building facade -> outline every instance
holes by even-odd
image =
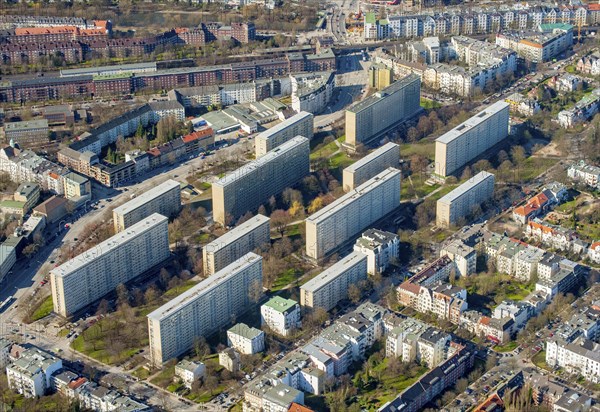
[[[435,173],[439,178],[444,178],[456,172],[469,162],[489,149],[507,137],[509,133],[509,104],[502,100],[493,104],[453,129],[436,139],[435,158]]]
[[[260,287],[262,292],[262,258],[254,253],[248,253],[220,271],[209,277],[182,294],[168,302],[148,315],[148,326],[149,330],[151,363],[158,368],[162,367],[163,363],[182,354],[193,347],[195,339],[199,336],[207,336],[215,332],[220,328],[230,323],[232,314],[240,314],[246,310],[251,301],[249,294],[250,288]]]
[[[213,194],[213,217],[215,221],[223,225],[227,225],[247,212],[256,210],[262,203],[267,201],[271,196],[279,194],[286,188],[294,185],[301,179],[309,174],[310,168],[309,154],[310,155],[309,141],[306,137],[297,136],[249,164],[237,169],[213,184],[212,188]]]
[[[397,144],[389,142],[364,157],[351,165],[343,169],[343,189],[347,192],[352,190],[390,167],[398,168],[400,160],[400,148]]]
[[[169,258],[168,219],[161,215],[155,213],[133,225],[126,232],[117,234],[103,242],[50,271],[50,276],[54,309],[57,314],[67,317],[99,299],[113,290],[118,285],[129,281]]]
[[[275,296],[267,302],[261,306],[261,324],[266,326],[273,331],[283,336],[288,336],[295,330],[301,327],[301,316],[300,305],[295,301],[290,299],[286,299],[279,296]]]
[[[179,211],[181,207],[181,196],[180,183],[170,179],[157,186],[113,210],[113,218],[115,233],[118,233],[122,231],[153,214],[157,213],[167,217],[171,217]]]
[[[308,308],[315,309],[319,307],[323,308],[328,311],[335,307],[340,301],[348,296],[348,288],[352,285],[356,285],[359,281],[367,279],[367,257],[359,252],[353,252],[321,273],[316,277],[304,284],[300,287],[301,297],[301,305]]]
[[[492,198],[494,189],[495,177],[493,174],[482,171],[437,201],[436,208],[436,225],[440,227],[448,227],[456,223],[460,219],[470,214],[473,210],[473,208]]]
[[[314,122],[314,115],[308,112],[302,111],[277,125],[257,135],[255,141],[256,158],[264,155],[268,152],[297,136],[301,136],[310,140],[313,136]]]
[[[331,253],[370,225],[382,218],[400,205],[400,186],[401,172],[393,168],[388,168],[350,192],[310,216],[306,220],[306,254],[312,259],[320,259]]]

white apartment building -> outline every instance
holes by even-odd
[[[600,167],[595,166],[586,164],[585,161],[581,160],[577,164],[571,165],[568,169],[567,173],[569,178],[573,180],[582,182],[589,186],[594,187],[598,187],[600,180]]]
[[[390,167],[398,168],[400,160],[400,150],[399,145],[389,142],[369,154],[351,165],[343,169],[343,187],[346,192],[354,189],[385,170]]]
[[[206,369],[204,363],[195,361],[191,361],[184,359],[175,365],[175,376],[179,377],[182,380],[186,387],[191,389],[193,384],[204,377]]]
[[[37,348],[28,348],[19,354],[18,358],[13,361],[6,369],[9,388],[13,391],[23,395],[27,398],[34,398],[43,396],[52,388],[51,379],[51,375],[62,368],[62,360],[53,356],[52,355]]]
[[[118,207],[113,210],[113,218],[115,233],[119,233],[129,227],[154,213],[158,213],[167,217],[171,217],[181,209],[181,196],[180,183],[174,180],[169,179],[155,187]]]
[[[9,273],[15,264],[17,260],[16,251],[15,247],[3,244],[0,244],[0,282],[4,280],[5,276]]]
[[[367,257],[359,252],[353,252],[333,265],[328,268],[317,276],[304,284],[300,287],[301,297],[301,305],[312,309],[321,307],[328,311],[335,307],[341,300],[347,298],[349,285],[356,285],[359,281],[367,279]]]
[[[213,217],[215,221],[223,225],[230,224],[248,211],[253,211],[257,209],[272,196],[281,193],[285,188],[290,187],[309,174],[310,170],[310,153],[309,140],[301,136],[297,136],[282,144],[256,160],[237,169],[216,182],[212,185],[213,202]]]
[[[457,171],[470,161],[483,153],[507,137],[509,133],[509,104],[503,101],[498,101],[440,137],[436,139],[435,162],[435,174],[442,178],[448,176]]]
[[[195,339],[199,336],[207,336],[213,333],[230,322],[232,314],[241,314],[251,302],[249,292],[251,288],[262,287],[262,257],[250,252],[221,270],[165,304],[148,315],[148,326],[149,330],[151,363],[157,367],[162,367],[163,363],[182,354],[193,346]]]
[[[219,271],[244,255],[270,243],[270,219],[259,214],[231,230],[203,247],[203,257],[204,275],[209,276]]]
[[[0,338],[0,368],[5,369],[8,364],[9,364],[10,360],[10,351],[13,344],[12,342],[7,339],[3,338]]]
[[[302,136],[310,140],[313,136],[314,132],[314,115],[306,111],[302,111],[297,114],[289,118],[269,129],[258,134],[255,139],[255,143],[256,159],[263,155],[297,136]]]
[[[296,301],[278,296],[275,296],[261,306],[261,323],[263,326],[267,326],[276,333],[283,336],[288,336],[295,330],[301,327],[301,313],[300,306]]]
[[[388,267],[390,263],[398,258],[399,248],[399,239],[396,234],[375,229],[369,229],[363,233],[361,237],[356,242],[354,246],[354,251],[360,252],[367,256],[369,274],[383,273]]]
[[[290,79],[292,88],[292,109],[297,112],[307,112],[317,114],[325,110],[331,99],[335,85],[335,76],[334,72],[321,72],[317,73],[299,74],[290,75]]]
[[[156,266],[167,259],[170,255],[168,236],[168,219],[158,213],[154,213],[125,230],[59,266],[50,271],[50,276],[54,309],[57,314],[67,317],[99,299],[114,290],[117,285],[126,283],[131,280]]]
[[[476,268],[477,254],[474,248],[465,244],[465,243],[460,240],[455,240],[442,246],[440,253],[440,257],[447,256],[454,262],[458,276],[468,276],[476,273]]]
[[[247,325],[243,323],[238,323],[227,331],[227,338],[228,346],[242,354],[251,355],[265,351],[265,333],[259,329]]]
[[[575,373],[581,375],[587,380],[593,383],[600,383],[600,345],[584,337],[580,337],[571,342],[569,342],[559,337],[553,337],[546,341],[546,362],[550,367],[558,366],[564,368],[570,373]]]
[[[401,172],[393,168],[388,168],[350,192],[310,216],[306,220],[306,254],[312,259],[320,259],[331,253],[363,230],[388,214],[399,206],[400,200],[400,188]]]
[[[600,89],[594,89],[591,94],[588,94],[582,97],[572,108],[564,110],[558,113],[557,118],[559,124],[565,128],[569,128],[578,123],[585,121],[598,113],[600,104]]]
[[[479,205],[492,198],[495,180],[495,176],[489,172],[482,171],[472,178],[438,200],[436,207],[436,225],[440,227],[448,227],[456,223],[460,219],[470,214],[475,206]]]
[[[12,181],[16,183],[33,182],[38,184],[44,189],[48,190],[56,194],[63,194],[63,185],[60,176],[69,173],[69,169],[55,164],[44,158],[39,156],[30,150],[22,150],[10,146],[6,146],[0,149],[0,170],[9,174]],[[60,178],[54,178],[55,175]]]
[[[414,361],[426,364],[429,368],[433,368],[445,360],[447,353],[447,348],[450,342],[450,335],[444,333],[439,330],[417,320],[412,318],[407,318],[397,326],[391,330],[386,339],[386,356],[391,357],[398,357],[404,362],[410,362]]]

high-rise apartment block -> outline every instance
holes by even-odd
[[[158,213],[164,216],[169,217],[180,210],[181,206],[181,196],[180,183],[173,180],[168,180],[113,210],[113,218],[115,233],[118,233],[147,217],[154,213]]]
[[[374,177],[343,196],[306,219],[306,254],[313,259],[320,259],[331,253],[366,228],[398,207],[400,203],[401,172],[393,168],[389,168]]]
[[[509,104],[504,101],[498,101],[443,135],[436,139],[435,158],[435,174],[439,177],[443,178],[450,175],[487,150],[507,137],[509,133]]]
[[[257,135],[255,141],[255,150],[257,158],[264,155],[275,148],[297,136],[303,136],[310,140],[313,136],[314,124],[314,118],[313,114],[303,111],[297,114],[269,129]]]
[[[66,317],[94,302],[115,289],[117,285],[127,282],[142,274],[165,260],[169,257],[168,224],[168,219],[158,213],[154,213],[125,230],[50,271],[54,311],[58,314]]]
[[[440,227],[448,227],[456,223],[459,219],[464,217],[471,213],[474,207],[481,204],[492,197],[494,188],[495,176],[489,172],[482,171],[437,201],[436,210],[436,225]]]
[[[316,277],[307,282],[300,287],[301,297],[301,305],[313,309],[320,307],[328,311],[335,307],[340,301],[348,297],[348,290],[351,285],[356,285],[359,281],[367,279],[367,256],[359,252],[352,252],[352,253],[328,268]]]
[[[310,153],[309,140],[301,136],[297,136],[254,161],[232,172],[215,183],[212,188],[213,200],[213,217],[215,221],[224,225],[230,224],[232,220],[244,215],[246,212],[255,210],[272,196],[278,194],[288,187],[292,186],[310,173],[310,162],[309,157]]]
[[[262,287],[262,258],[254,253],[248,253],[220,271],[209,277],[169,302],[148,314],[148,321],[151,363],[157,367],[162,367],[163,363],[182,354],[193,347],[194,341],[200,336],[208,336],[232,321],[232,316],[241,314],[251,303],[250,290],[255,285]]]
[[[352,148],[373,140],[415,115],[421,110],[420,103],[420,77],[414,74],[410,74],[406,77],[395,82],[347,109],[345,114],[346,134],[346,144]]]
[[[260,214],[238,226],[222,236],[204,246],[203,251],[204,276],[212,275],[248,253],[270,242],[270,219]]]
[[[398,167],[400,159],[400,152],[399,145],[389,142],[351,165],[343,169],[343,185],[344,191],[348,191],[352,190],[383,171],[389,167]]]

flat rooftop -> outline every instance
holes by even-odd
[[[311,292],[315,292],[347,270],[367,258],[364,254],[355,251],[345,257],[322,272],[318,275],[301,286],[301,289]]]
[[[237,169],[214,183],[214,185],[224,187],[251,173],[255,170],[262,167],[270,162],[275,161],[283,154],[308,141],[307,137],[297,136],[274,149],[252,162]]]
[[[275,296],[268,301],[263,305],[281,313],[285,313],[296,306],[298,303],[293,300],[284,298],[280,296]]]
[[[148,191],[124,204],[114,209],[113,212],[120,215],[124,215],[134,210],[159,197],[171,190],[180,187],[180,183],[174,180],[170,179]]]
[[[218,238],[204,246],[204,249],[214,252],[224,248],[230,245],[237,240],[258,227],[270,221],[268,217],[258,214],[247,221],[238,226],[237,226]]]
[[[416,81],[420,81],[420,77],[415,74],[411,74],[393,83],[389,86],[382,90],[373,94],[365,99],[355,104],[351,107],[346,110],[350,112],[357,113],[373,105],[391,95],[401,90],[405,87],[411,84]]]
[[[474,187],[488,178],[491,177],[494,179],[494,175],[486,171],[482,171],[455,189],[438,200],[438,202],[446,203],[450,203],[459,198]]]
[[[40,119],[38,120],[32,120],[16,122],[7,123],[4,125],[6,133],[7,132],[25,131],[31,129],[48,128],[48,121],[45,119]]]
[[[399,145],[391,142],[388,143],[365,156],[356,162],[348,166],[345,170],[350,172],[354,172],[358,169],[375,160],[385,153],[392,150],[398,150],[398,156],[400,156],[400,150]]]
[[[51,271],[55,276],[62,277],[66,277],[81,268],[89,264],[98,258],[102,256],[110,253],[132,239],[154,228],[159,225],[168,221],[168,218],[155,212],[147,218],[133,225],[129,228],[115,235],[94,247],[59,266]]]
[[[147,315],[148,318],[157,321],[163,320],[173,313],[189,304],[193,303],[196,299],[213,289],[223,282],[234,276],[241,271],[262,260],[262,257],[250,251],[249,253],[212,275],[202,281],[187,291],[163,305]]]
[[[505,109],[508,110],[509,104],[504,101],[498,101],[489,106],[485,109],[472,117],[436,139],[436,142],[447,144],[460,137],[467,131],[487,120],[492,116]],[[507,126],[507,132],[508,130],[508,124]]]
[[[400,171],[390,167],[356,188],[320,210],[309,216],[306,220],[308,222],[317,222],[327,218],[341,209],[352,203],[366,193],[367,193],[389,180],[400,176]]]
[[[269,129],[261,133],[256,136],[257,139],[267,139],[271,138],[274,134],[279,133],[283,131],[289,127],[307,118],[314,118],[313,114],[303,111],[302,111],[297,114],[289,118]]]
[[[149,63],[138,63],[130,64],[112,65],[73,69],[64,69],[60,70],[60,77],[67,77],[83,75],[100,75],[104,73],[129,72],[142,71],[157,71],[157,66],[156,62],[151,62]]]

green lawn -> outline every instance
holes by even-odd
[[[422,107],[427,110],[428,109],[433,109],[442,107],[442,106],[439,102],[435,101],[425,98],[421,97],[420,102],[421,107]]]
[[[564,203],[556,207],[555,210],[560,212],[563,213],[568,213],[572,212],[573,206],[574,208],[577,204],[579,200],[575,199],[574,200]]]
[[[550,371],[553,370],[547,364],[545,360],[545,358],[546,352],[543,350],[539,352],[532,358],[532,362],[537,366],[543,369]]]
[[[175,365],[171,363],[171,366],[165,367],[156,375],[149,381],[156,385],[164,388],[168,386],[172,383],[175,372]]]
[[[276,280],[271,288],[271,291],[276,291],[280,290],[296,280],[296,276],[297,274],[295,268],[289,268],[280,274]]]
[[[425,157],[433,161],[435,156],[435,142],[428,140],[422,140],[417,143],[411,143],[401,144],[400,149],[401,157],[404,158],[410,157],[412,155],[420,155]]]
[[[53,305],[52,296],[50,295],[45,299],[41,302],[40,306],[35,310],[32,316],[32,321],[36,321],[45,317],[49,315],[53,310]]]
[[[511,341],[505,344],[506,345],[496,346],[494,349],[495,351],[503,353],[507,352],[511,352],[515,349],[517,348],[518,344],[516,341]]]
[[[148,378],[150,374],[148,370],[147,369],[142,367],[139,367],[131,373],[134,376],[141,380],[144,380]]]
[[[576,69],[577,68],[573,65],[568,65],[565,67],[565,71],[568,73],[575,73]]]
[[[345,152],[341,151],[340,152],[333,156],[329,159],[329,164],[332,169],[334,169],[341,168],[341,169],[345,168],[354,162],[354,160],[349,157]]]

